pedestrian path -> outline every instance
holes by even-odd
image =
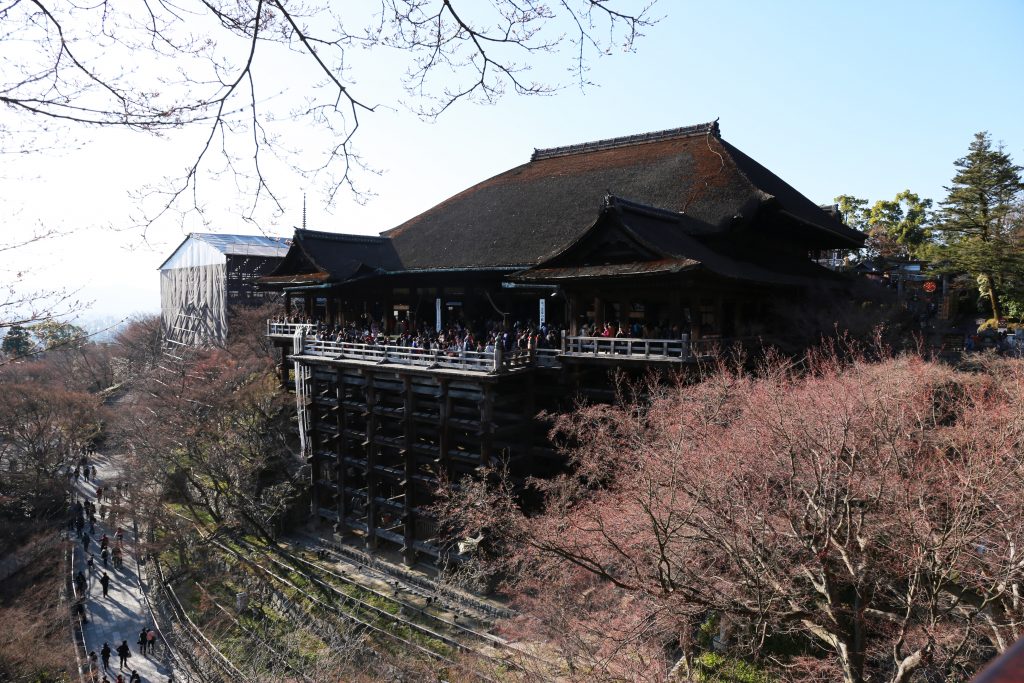
[[[127,682],[133,671],[137,671],[143,683],[165,683],[171,675],[167,653],[159,636],[155,639],[155,653],[143,653],[138,643],[142,629],[156,628],[140,584],[140,574],[137,562],[133,520],[125,500],[117,493],[115,487],[120,473],[116,462],[107,456],[93,455],[89,461],[96,466],[97,474],[94,481],[75,480],[75,487],[80,499],[93,501],[98,509],[95,530],[87,548],[95,562],[91,572],[87,569],[86,553],[76,552],[75,574],[82,569],[88,577],[87,622],[85,629],[86,650],[99,656],[105,642],[112,649],[108,669],[104,671],[101,660],[94,680],[115,682],[119,673]],[[111,550],[115,544],[119,524],[123,534],[123,565],[115,569],[109,558],[106,567],[100,557],[100,538],[106,533]],[[131,653],[125,668],[119,668],[118,646],[126,640]],[[104,597],[100,579],[105,571],[109,578],[108,595]],[[103,498],[97,501],[96,494],[98,486],[104,489]],[[104,505],[107,511],[104,519],[99,516]]]

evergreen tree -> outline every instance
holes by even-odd
[[[976,134],[967,155],[955,161],[956,172],[946,198],[941,204],[940,220],[935,227],[942,237],[944,255],[954,269],[969,273],[977,278],[981,294],[988,297],[994,319],[1002,314],[1001,299],[1010,281],[1016,279],[1024,268],[1024,250],[1014,234],[1019,230],[1016,207],[1020,203],[1022,190],[1021,167],[1015,165],[1001,145],[993,146],[989,134],[983,131]]]
[[[31,352],[35,346],[31,334],[28,329],[19,325],[11,325],[3,339],[2,345],[0,348],[4,354],[10,357],[14,357],[23,356]]]

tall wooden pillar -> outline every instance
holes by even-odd
[[[535,422],[536,408],[536,370],[527,374],[526,400],[524,402],[524,427],[523,431],[525,444],[525,459],[524,466],[528,472],[534,472],[534,448],[536,440],[535,436],[536,428]]]
[[[481,433],[480,464],[484,467],[490,466],[493,453],[494,405],[494,391],[493,386],[486,383],[483,387],[483,394],[481,402],[480,425]]]
[[[438,400],[439,408],[439,437],[438,441],[439,455],[439,460],[438,464],[445,477],[450,480],[452,473],[449,452],[450,447],[449,420],[452,410],[452,401],[449,392],[449,383],[447,379],[439,379],[440,387],[440,395]]]
[[[336,324],[337,310],[338,306],[336,298],[332,295],[328,295],[326,299],[325,314],[325,323],[330,324]]]
[[[345,397],[345,392],[342,371],[338,368],[335,372],[335,395],[337,403],[336,421],[337,437],[335,447],[337,470],[336,480],[337,484],[337,505],[338,523],[334,530],[341,535],[345,534],[347,530],[345,521],[348,515],[345,489],[347,485],[346,462],[349,452],[345,432],[347,424],[346,408],[343,404]]]
[[[566,301],[566,310],[568,334],[575,337],[579,332],[578,318],[581,308],[579,296],[575,291],[571,292],[567,292]]]
[[[414,446],[414,433],[415,426],[413,414],[415,410],[415,396],[413,388],[411,375],[407,374],[404,377],[404,447],[403,451],[405,472],[403,528],[404,532],[404,563],[410,566],[414,565],[416,558],[415,541],[416,519],[415,506],[416,502],[415,495],[416,487],[414,477],[416,473]]]
[[[313,484],[311,491],[311,505],[313,516],[319,526],[320,522],[321,492],[322,486],[321,481],[323,477],[321,457],[318,452],[317,405],[315,398],[315,365],[310,371],[309,387],[306,389],[309,402],[306,407],[307,415],[307,435],[310,451],[309,461],[311,465],[311,476]]]
[[[670,325],[677,325],[681,331],[686,329],[686,322],[683,318],[682,314],[681,297],[681,293],[678,288],[673,287],[670,291],[669,306],[669,319]]]
[[[392,334],[394,329],[393,298],[390,290],[383,294],[382,309],[382,332],[386,335]]]
[[[378,417],[375,412],[377,398],[371,371],[363,371],[366,384],[366,400],[367,412],[366,419],[367,491],[367,533],[366,544],[369,549],[375,549],[377,545],[376,527],[377,523],[377,511],[378,481],[379,474],[377,470],[379,447],[376,443],[378,427]]]

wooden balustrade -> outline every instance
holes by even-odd
[[[288,323],[267,320],[267,336],[284,336],[291,337],[301,330],[305,333],[308,333],[315,329],[316,325],[311,323]]]
[[[563,357],[638,360],[661,362],[690,362],[713,357],[737,343],[745,343],[751,340],[727,339],[704,339],[692,342],[686,335],[676,339],[658,339],[564,336],[561,348],[539,348],[504,350],[499,347],[492,351],[426,349],[388,344],[374,344],[317,339],[309,334],[316,328],[314,324],[268,322],[268,335],[296,337],[296,352],[303,355],[432,368],[445,368],[469,372],[498,373],[530,367],[558,368]]]
[[[682,360],[691,358],[691,346],[688,339],[654,339],[570,336],[565,338],[564,353],[568,355],[581,356],[626,356],[634,358],[659,359],[677,359]]]

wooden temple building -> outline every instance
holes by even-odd
[[[281,348],[283,380],[295,382],[303,448],[311,464],[314,512],[344,535],[361,536],[372,549],[385,542],[402,552],[407,562],[444,554],[447,545],[426,509],[438,484],[501,462],[517,474],[542,474],[558,467],[535,416],[540,408],[558,410],[586,387],[607,390],[610,368],[682,367],[737,339],[769,343],[780,332],[774,312],[777,302],[797,303],[813,288],[845,286],[843,278],[814,262],[821,251],[861,248],[864,237],[723,139],[716,122],[659,132],[536,151],[530,161],[469,188],[378,237],[297,229],[286,257],[261,285],[284,293],[288,318],[268,323],[268,335]],[[477,345],[453,346],[442,338],[426,348],[408,343],[417,332],[452,336],[452,329],[473,331]],[[509,344],[525,330],[534,330],[527,343]],[[370,330],[353,339],[346,330]]]

